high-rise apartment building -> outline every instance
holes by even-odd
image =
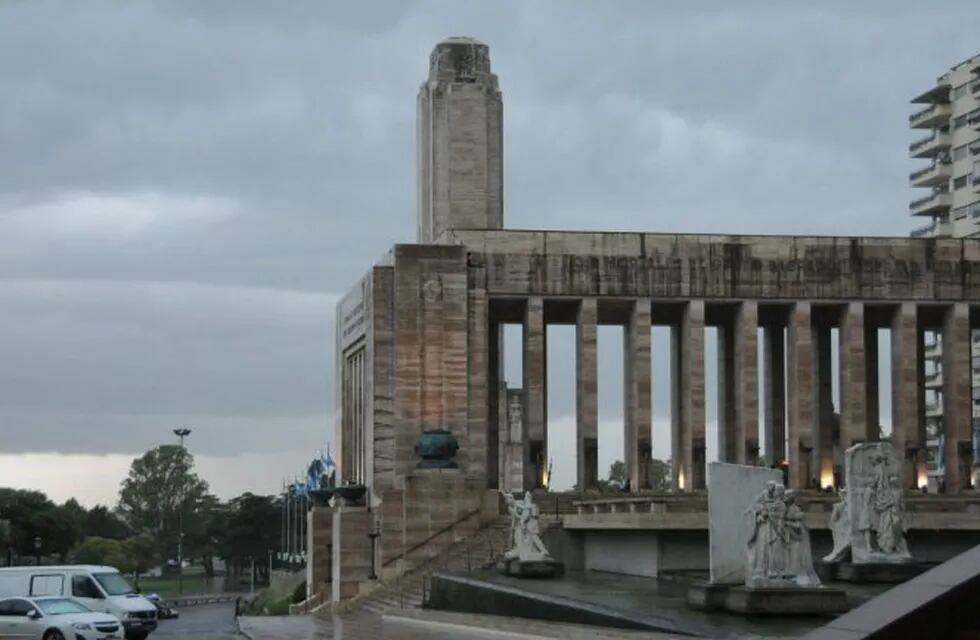
[[[910,173],[910,186],[928,190],[926,195],[918,196],[910,202],[910,215],[928,218],[929,223],[912,231],[912,236],[925,237],[943,236],[962,237],[980,237],[980,54],[956,65],[937,79],[936,85],[912,100],[913,105],[926,105],[909,116],[910,128],[930,131],[910,145],[910,157],[929,160],[929,164]],[[927,330],[924,341],[925,393],[925,414],[927,437],[927,465],[930,488],[934,489],[943,475],[942,440],[944,432],[942,390],[942,342],[938,333]],[[974,332],[971,340],[973,361],[973,417],[974,483],[976,487],[980,442],[980,332]]]

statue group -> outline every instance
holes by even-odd
[[[907,528],[905,515],[904,492],[900,475],[900,464],[892,447],[887,443],[858,444],[846,451],[846,471],[847,489],[841,489],[839,503],[834,506],[830,522],[834,543],[834,550],[823,559],[827,562],[838,562],[846,559],[849,552],[854,563],[887,562],[906,562],[912,559],[905,538]]]
[[[787,491],[783,485],[771,480],[764,490],[746,511],[751,529],[747,547],[747,561],[745,583],[748,587],[761,588],[818,587],[821,583],[813,567],[809,535],[802,510],[797,503],[795,491]]]

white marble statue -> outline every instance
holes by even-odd
[[[526,492],[522,500],[517,500],[510,494],[504,493],[509,513],[512,517],[511,530],[511,547],[504,555],[505,559],[516,559],[522,562],[535,562],[552,560],[540,537],[539,510],[530,493]]]
[[[746,549],[746,586],[772,588],[811,587],[821,586],[813,567],[809,536],[802,511],[796,501],[796,492],[786,492],[784,485],[771,480],[745,513],[749,516],[750,533]]]
[[[840,501],[833,506],[830,521],[830,527],[833,539],[833,550],[823,558],[823,562],[838,562],[845,557],[850,548],[851,540],[851,529],[848,511],[847,494],[846,487],[839,490]]]
[[[901,479],[901,464],[890,442],[857,444],[848,449],[845,455],[845,477],[848,488],[846,503],[848,538],[853,563],[882,562],[906,562],[912,559],[905,540],[906,524],[904,504],[904,492]],[[835,533],[835,551],[837,542]]]

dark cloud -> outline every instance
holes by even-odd
[[[505,97],[506,223],[517,228],[643,229],[684,231],[904,234],[914,223],[908,218],[907,101],[951,65],[975,53],[980,10],[972,2],[944,3],[942,13],[926,3],[822,3],[812,6],[766,3],[536,2],[230,2],[70,3],[33,0],[0,4],[0,314],[0,426],[4,451],[141,451],[172,423],[199,425],[201,449],[220,454],[321,446],[331,429],[333,301],[393,243],[414,239],[414,98],[434,42],[448,35],[473,35],[488,43]],[[604,407],[614,407],[619,394],[610,391]]]

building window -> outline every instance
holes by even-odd
[[[965,187],[970,176],[970,174],[966,174],[955,178],[953,182],[953,189],[959,189]]]
[[[959,129],[966,126],[967,120],[967,113],[959,116],[954,119],[954,129]]]
[[[966,157],[968,149],[968,145],[962,145],[957,147],[952,150],[952,159],[954,162],[962,159]]]
[[[969,82],[959,86],[952,90],[952,99],[955,100],[967,94]]]
[[[958,220],[962,219],[966,217],[968,212],[968,207],[965,206],[956,208],[951,211],[953,220]]]
[[[970,206],[970,214],[972,218],[980,218],[980,201],[971,205]]]

